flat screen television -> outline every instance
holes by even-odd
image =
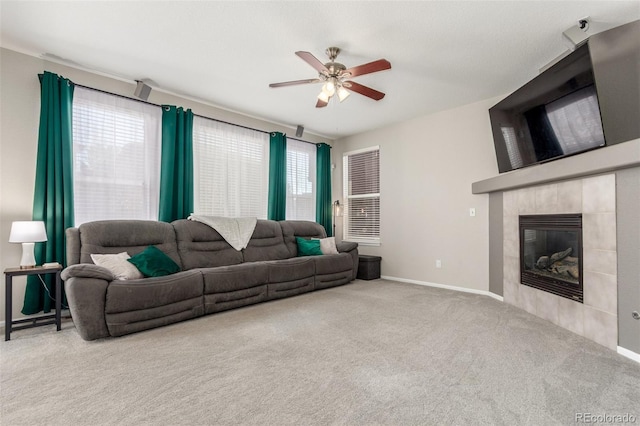
[[[501,173],[561,158],[605,146],[605,141],[596,87],[588,44],[584,44],[493,107],[489,111],[499,171]]]

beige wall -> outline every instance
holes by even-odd
[[[495,98],[427,116],[335,141],[333,154],[336,164],[333,183],[334,199],[342,199],[342,152],[379,145],[381,166],[381,245],[377,247],[360,246],[361,253],[382,256],[382,275],[414,281],[460,287],[472,290],[489,291],[488,224],[488,195],[472,195],[471,184],[476,180],[494,176],[498,173],[488,113],[488,109],[501,99]],[[470,217],[468,210],[472,207],[476,209],[476,217]],[[435,268],[436,258],[442,261],[442,269]]]
[[[131,97],[134,91],[135,84],[68,67],[5,49],[0,49],[0,270],[19,265],[22,247],[18,244],[9,244],[8,239],[12,221],[17,220],[30,220],[32,212],[40,102],[40,89],[37,75],[45,70],[64,76],[79,84]],[[152,89],[149,102],[160,104],[170,104],[190,108],[197,114],[266,131],[280,131],[291,135],[295,134],[295,126],[288,127],[263,121],[224,110]],[[13,310],[13,318],[22,316],[20,312],[24,295],[25,279],[18,276],[14,281]],[[0,291],[0,321],[4,321],[5,303],[4,291]],[[333,142],[323,138],[317,137],[307,132],[303,139],[313,142]]]
[[[0,266],[2,270],[19,265],[21,254],[21,244],[8,244],[12,220],[30,220],[32,213],[39,114],[39,85],[37,74],[43,71],[43,62],[32,58],[2,49],[0,54]],[[25,278],[18,277],[14,279],[13,318],[19,317],[23,299]],[[3,290],[0,294],[0,311],[2,315],[0,320],[4,321],[5,305],[5,294]]]

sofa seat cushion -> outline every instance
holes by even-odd
[[[105,306],[105,320],[110,335],[118,336],[138,331],[161,326],[203,315],[204,311],[202,291],[203,287],[202,274],[198,271],[184,271],[176,274],[160,277],[111,282],[107,288]]]
[[[204,223],[183,219],[172,222],[175,230],[178,250],[184,270],[241,264],[243,261],[243,256],[242,252],[236,250],[215,230]]]
[[[312,257],[300,257],[276,261],[264,262],[268,266],[269,276],[269,283],[274,283],[285,282],[314,276],[315,272],[315,265]]]
[[[254,287],[260,285],[266,284],[268,280],[268,269],[265,263],[257,262],[255,263],[246,263],[238,265],[225,266],[214,268],[205,268],[200,270],[203,275],[204,283],[204,294],[223,293],[243,289]]]
[[[345,271],[351,271],[353,267],[352,257],[347,252],[334,255],[328,255],[316,256],[312,258],[315,263],[315,272],[319,275]]]
[[[258,262],[223,267],[200,269],[203,275],[204,283],[204,303],[205,313],[212,313],[261,302],[267,300],[268,268],[266,264]]]

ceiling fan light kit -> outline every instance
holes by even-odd
[[[329,96],[323,89],[318,96],[318,99],[324,102],[328,103],[329,101]]]
[[[339,82],[335,81],[336,79],[332,77],[327,80],[327,81],[323,86],[322,91],[324,92],[330,97],[334,95],[336,90],[336,86],[339,85]]]
[[[318,78],[314,79],[300,80],[277,83],[273,83],[268,86],[273,88],[312,83],[324,83],[316,104],[317,108],[326,107],[335,94],[340,102],[344,101],[350,95],[350,91],[358,93],[362,95],[378,101],[384,98],[385,94],[371,88],[347,79],[361,75],[368,74],[384,70],[391,69],[391,64],[386,59],[382,59],[347,69],[345,65],[334,61],[340,52],[340,49],[336,47],[329,47],[325,52],[329,58],[330,62],[323,64],[309,52],[299,51],[294,53],[318,71]]]
[[[349,95],[350,97],[350,92],[343,87],[342,86],[338,88],[337,93],[338,97],[340,102],[344,101]]]

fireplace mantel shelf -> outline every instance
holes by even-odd
[[[479,194],[505,191],[529,186],[599,174],[627,168],[640,166],[640,138],[630,141],[580,154],[551,162],[517,170],[477,182],[472,183],[472,194]]]

